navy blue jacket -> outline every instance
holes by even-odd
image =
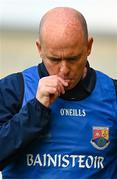
[[[28,147],[28,146],[35,138],[39,136],[48,125],[48,122],[50,118],[50,109],[49,109],[45,107],[34,98],[31,100],[22,108],[22,103],[24,92],[24,84],[23,80],[22,73],[16,73],[18,74],[13,74],[5,78],[0,81],[0,165],[1,171],[4,166],[5,166],[17,156]],[[84,81],[85,82],[80,82],[76,88],[71,91],[67,92],[62,98],[65,99],[70,100],[71,96],[75,96],[77,100],[80,100],[88,96],[92,91],[95,85],[95,71],[90,68],[88,70],[88,74]],[[42,77],[48,75],[43,66],[44,65],[40,65],[40,69],[39,73],[40,73]],[[79,90],[79,94],[77,93],[78,91],[76,90]],[[10,146],[7,145],[9,144]]]

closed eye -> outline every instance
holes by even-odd
[[[76,61],[80,59],[81,58],[81,54],[77,56],[67,57],[66,60],[71,61]]]
[[[73,56],[65,57],[64,60],[71,62],[76,62],[74,61],[80,60],[82,54],[79,55],[75,56]],[[48,59],[53,62],[58,63],[63,59],[58,57],[47,56]]]
[[[59,58],[58,58],[49,57],[48,59],[53,63],[58,63],[62,60]]]

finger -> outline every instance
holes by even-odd
[[[58,86],[59,94],[60,97],[60,94],[64,94],[65,93],[65,89],[62,83],[60,82],[59,82]]]
[[[47,95],[52,94],[54,94],[58,96],[59,94],[58,88],[57,87],[53,87],[47,86],[46,89]]]
[[[62,84],[63,86],[67,87],[69,83],[69,80],[65,80],[60,77],[58,77],[58,79]]]
[[[47,83],[46,87],[47,85],[49,87],[53,87],[57,88],[57,90],[59,94],[59,97],[61,93],[64,94],[65,92],[64,87],[60,80],[54,80],[54,81],[50,83],[51,82]]]

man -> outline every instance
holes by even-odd
[[[88,34],[86,22],[82,14],[74,9],[65,7],[58,7],[47,12],[41,20],[39,31],[39,38],[36,43],[40,55],[42,59],[42,63],[38,65],[25,70],[21,73],[13,74],[1,80],[0,85],[0,166],[4,178],[8,179],[27,178],[49,179],[90,178],[117,178],[117,99],[114,81],[106,75],[91,68],[86,58],[90,55],[93,41],[93,37],[88,37]]]

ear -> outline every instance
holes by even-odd
[[[36,46],[40,55],[41,52],[41,45],[39,40],[36,40]]]
[[[91,52],[93,42],[93,38],[91,37],[89,37],[88,40],[88,47],[87,56],[89,56]]]

